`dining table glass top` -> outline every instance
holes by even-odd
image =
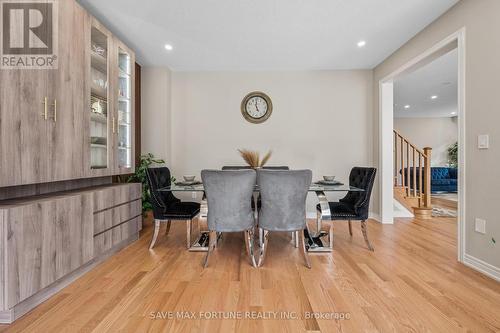
[[[362,189],[343,184],[331,185],[327,185],[315,183],[312,183],[309,188],[308,192],[350,192],[348,191],[357,192],[363,192],[364,190]],[[180,184],[173,184],[168,187],[159,188],[158,191],[163,192],[204,192],[204,187],[202,183],[190,185]],[[259,188],[258,185],[255,185],[254,190],[255,192],[259,192]]]

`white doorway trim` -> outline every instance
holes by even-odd
[[[463,263],[465,248],[465,176],[466,172],[465,153],[465,120],[466,116],[465,107],[465,47],[466,31],[464,27],[441,41],[379,81],[379,142],[380,184],[380,213],[382,223],[393,223],[394,219],[393,204],[394,195],[393,190],[393,117],[394,113],[393,106],[393,80],[405,73],[413,70],[444,50],[457,48],[458,54],[458,144],[459,149],[458,156],[459,169],[458,182],[459,195],[458,202],[458,226],[457,230],[458,238],[457,244],[458,260]]]

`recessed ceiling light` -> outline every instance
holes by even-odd
[[[456,112],[451,112],[451,115],[456,115],[458,113]]]
[[[408,109],[412,106],[408,105],[405,105],[404,108],[406,109]]]
[[[164,46],[167,51],[169,51],[173,50],[173,46],[170,44],[165,44],[165,46]]]
[[[360,48],[365,46],[366,45],[366,41],[362,40],[358,42],[357,44],[358,48],[359,46]]]
[[[431,95],[431,99],[435,100],[436,99],[439,97],[437,95],[433,95],[432,97]]]

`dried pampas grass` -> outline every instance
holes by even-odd
[[[238,149],[238,151],[244,160],[250,167],[255,168],[263,167],[268,161],[272,155],[272,151],[270,151],[266,154],[262,160],[260,160],[260,157],[259,152],[247,150],[248,149]]]

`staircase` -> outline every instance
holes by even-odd
[[[431,191],[431,160],[432,148],[427,147],[422,149],[418,148],[402,135],[398,131],[394,130],[394,198],[400,202],[401,204],[414,213],[415,217],[427,219],[432,218]]]

